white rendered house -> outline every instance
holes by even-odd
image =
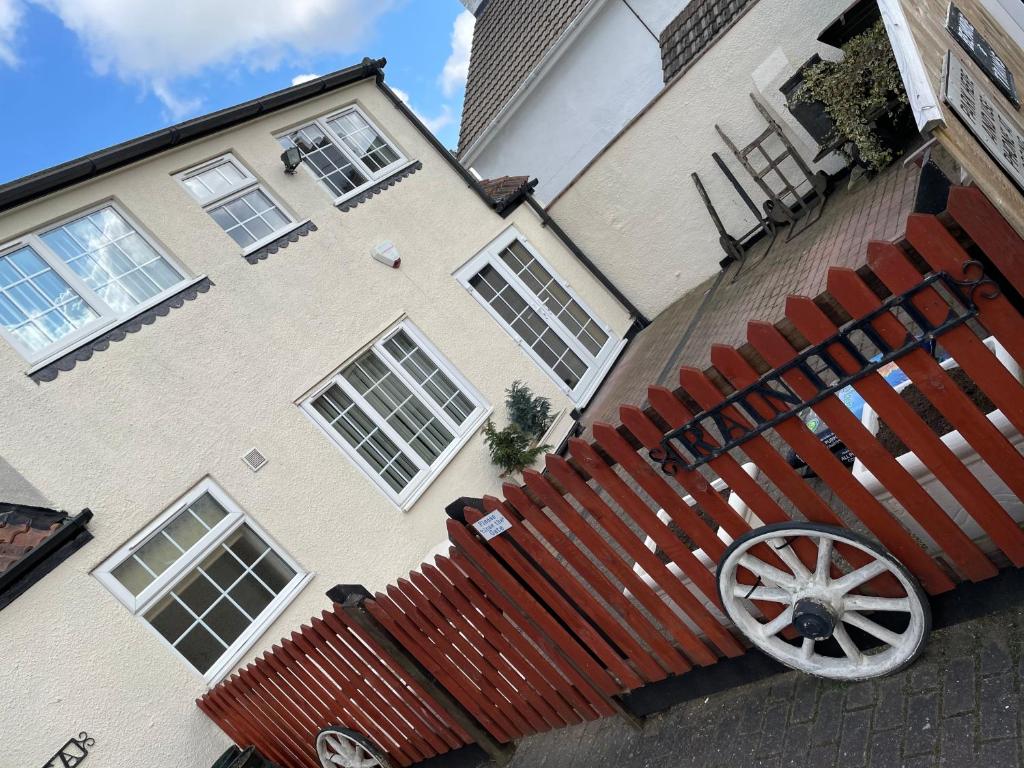
[[[338,583],[363,583],[374,589],[413,567],[444,538],[444,506],[459,496],[497,491],[501,484],[479,432],[489,415],[502,424],[504,391],[516,378],[550,399],[559,417],[545,441],[557,444],[616,359],[634,319],[519,183],[496,200],[420,124],[383,82],[383,61],[366,60],[354,67],[127,142],[0,187],[0,399],[4,404],[0,470],[0,624],[6,659],[0,717],[9,727],[3,765],[43,766],[69,738],[88,732],[91,764],[117,768],[145,765],[212,765],[227,739],[194,705],[195,697],[325,605],[324,591]]]

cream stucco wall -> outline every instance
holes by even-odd
[[[712,159],[711,152],[718,152],[757,203],[765,199],[714,130],[717,122],[739,147],[754,139],[766,126],[748,96],[755,91],[768,106],[804,158],[811,159],[818,149],[804,129],[790,116],[779,88],[816,51],[824,58],[835,58],[839,51],[816,41],[817,34],[850,4],[847,0],[759,0],[718,42],[666,88],[549,206],[549,211],[607,275],[644,313],[651,317],[714,274],[725,255],[718,243],[718,234],[689,176],[697,171],[729,233],[738,238],[757,222]],[[833,172],[842,165],[833,157],[815,168]]]
[[[0,677],[0,724],[6,736],[0,766],[40,766],[67,738],[85,730],[97,740],[89,764],[111,768],[163,765],[202,768],[211,764],[228,742],[192,703],[206,686],[89,573],[202,477],[209,475],[315,578],[255,645],[250,656],[327,605],[323,592],[336,583],[363,583],[374,590],[414,566],[444,537],[444,505],[457,497],[496,491],[500,484],[478,433],[406,513],[391,503],[297,407],[295,401],[404,313],[489,401],[503,421],[503,388],[518,377],[565,410],[572,405],[451,274],[508,226],[516,225],[620,336],[629,324],[628,315],[524,205],[505,221],[488,208],[370,80],[160,155],[0,216],[0,242],[112,197],[194,275],[207,274],[215,284],[209,291],[47,383],[36,384],[26,375],[27,365],[9,345],[0,342],[1,453],[12,469],[60,509],[92,508],[94,540],[0,613],[0,637],[5,662]],[[423,161],[423,169],[349,212],[341,213],[309,173],[283,174],[273,133],[356,100],[411,158]],[[301,219],[310,217],[320,229],[254,266],[243,260],[234,244],[170,175],[230,149]],[[396,271],[369,259],[372,245],[393,239],[403,259]],[[270,462],[253,474],[239,457],[255,445]]]

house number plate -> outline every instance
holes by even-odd
[[[488,514],[472,525],[485,540],[490,540],[511,528],[511,523],[505,518],[501,512],[496,511]]]
[[[94,746],[95,740],[83,731],[78,737],[69,739],[50,759],[42,768],[76,768],[85,761],[89,754],[89,750]]]

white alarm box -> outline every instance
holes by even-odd
[[[399,268],[401,259],[397,249],[393,242],[389,241],[384,241],[371,249],[371,256],[376,260],[392,268]]]

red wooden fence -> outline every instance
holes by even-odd
[[[618,712],[617,695],[745,652],[745,645],[721,613],[713,568],[729,541],[762,524],[800,519],[866,530],[908,567],[931,595],[951,590],[959,580],[983,581],[1004,565],[1024,566],[1024,531],[1003,505],[1007,498],[1024,498],[1024,458],[1006,434],[1024,433],[1024,386],[982,340],[991,334],[1017,363],[1024,365],[1024,322],[1017,293],[1024,294],[1024,243],[977,190],[954,189],[947,218],[912,215],[902,244],[871,243],[863,270],[832,269],[822,298],[790,297],[781,326],[752,321],[744,349],[714,346],[711,370],[681,369],[679,390],[650,387],[648,409],[624,405],[620,425],[594,424],[594,443],[571,439],[567,457],[546,456],[544,472],[525,471],[523,485],[505,484],[502,499],[485,496],[484,507],[508,519],[511,529],[485,543],[472,527],[482,513],[467,507],[466,522],[448,521],[451,550],[365,602],[367,611],[498,743]],[[312,744],[318,728],[337,723],[363,732],[403,766],[463,745],[471,739],[439,703],[337,605],[205,695],[197,703],[238,744],[253,743],[285,768],[318,766]],[[869,318],[862,335],[866,350],[896,348],[967,307],[974,318],[940,332],[937,341],[1000,411],[1011,428],[1001,431],[921,345],[900,354],[897,364],[1005,486],[998,493],[980,479],[876,371],[855,379],[851,385],[981,529],[973,539],[928,490],[834,394],[819,398],[821,380],[864,370],[862,352],[833,338],[845,321]],[[793,414],[724,453],[713,453],[736,433],[759,426],[748,409],[726,404],[717,431],[705,431],[693,465],[664,453],[665,434],[722,405],[729,395],[757,383],[772,370],[819,415],[893,498],[877,497]],[[800,476],[781,451],[793,449],[819,477],[817,488]],[[762,390],[745,401],[757,413],[777,414],[780,405]],[[804,348],[823,343],[816,368],[788,365]],[[743,512],[711,484],[717,478],[746,505]],[[863,552],[844,550],[851,568],[863,564]],[[894,585],[881,577],[870,588],[883,595]],[[908,294],[904,304],[884,303],[886,294]],[[947,276],[919,289],[928,273]],[[770,618],[781,609],[768,602],[761,607]],[[797,551],[806,564],[814,564],[814,552]],[[756,478],[743,465],[745,460],[757,465]]]

